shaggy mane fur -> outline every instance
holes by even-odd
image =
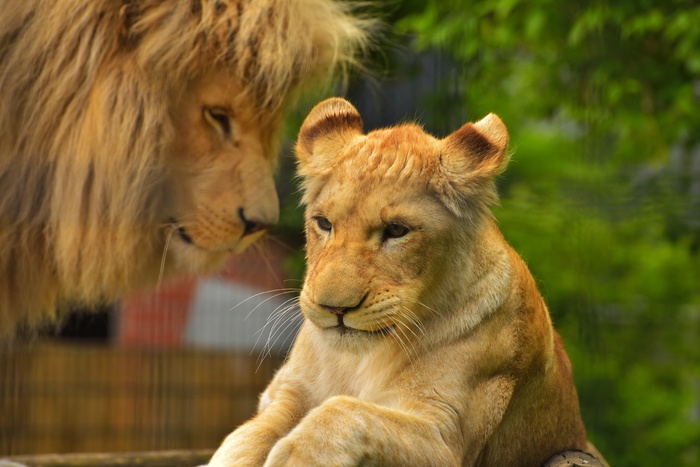
[[[75,303],[90,304],[113,300],[120,291],[142,284],[145,265],[140,250],[157,247],[165,240],[151,229],[158,219],[159,187],[168,172],[165,153],[173,134],[171,103],[185,92],[189,83],[213,68],[224,68],[232,73],[259,109],[260,124],[270,128],[278,124],[286,98],[300,87],[353,60],[353,52],[365,41],[366,22],[351,16],[347,5],[329,0],[21,0],[0,0],[0,233],[0,341],[22,325],[32,328],[48,319],[55,320],[62,310]]]

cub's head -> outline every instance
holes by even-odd
[[[469,241],[479,230],[488,214],[487,206],[497,200],[493,179],[507,164],[507,131],[500,119],[492,113],[477,123],[468,123],[444,139],[436,139],[412,123],[363,134],[362,120],[356,109],[345,100],[334,98],[320,103],[310,112],[301,129],[296,149],[300,174],[303,180],[307,243],[308,270],[300,300],[303,314],[327,335],[353,341],[380,339],[390,335],[404,344],[439,312],[434,310],[437,295],[449,293],[446,278],[465,257],[461,251],[472,247]]]

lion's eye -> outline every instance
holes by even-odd
[[[399,238],[405,236],[409,232],[409,228],[404,225],[397,223],[391,223],[386,225],[384,229],[383,235],[384,239],[393,238]]]
[[[315,220],[319,229],[324,230],[322,231],[330,232],[332,228],[332,225],[330,221],[326,218],[321,216],[316,216]]]
[[[205,120],[223,137],[231,137],[231,118],[226,109],[219,107],[204,107],[203,112]]]

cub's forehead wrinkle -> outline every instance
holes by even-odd
[[[349,147],[343,156],[339,158],[337,162],[342,165],[348,165],[352,171],[370,171],[365,175],[374,177],[378,176],[403,178],[415,173],[432,172],[432,167],[439,162],[439,152],[441,148],[439,141],[432,136],[423,132],[421,128],[415,125],[404,125],[396,128],[376,130],[363,137],[363,140]]]

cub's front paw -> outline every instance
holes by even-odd
[[[287,437],[277,442],[270,453],[264,466],[266,467],[291,466],[314,465],[309,459],[305,459],[301,450],[297,447],[298,443],[294,440]]]
[[[352,467],[368,464],[366,457],[357,454],[355,450],[343,443],[325,442],[318,442],[311,439],[304,439],[300,437],[290,436],[279,441],[272,450],[266,462],[264,467],[300,467],[319,466]]]
[[[368,431],[367,423],[364,419],[364,413],[356,407],[357,402],[348,397],[338,396],[328,400],[308,414],[288,435],[277,442],[272,449],[265,464],[266,467],[287,466],[305,467],[310,466],[325,466],[352,467],[362,465],[370,465],[368,459],[377,457],[372,455],[368,440],[373,437]]]

